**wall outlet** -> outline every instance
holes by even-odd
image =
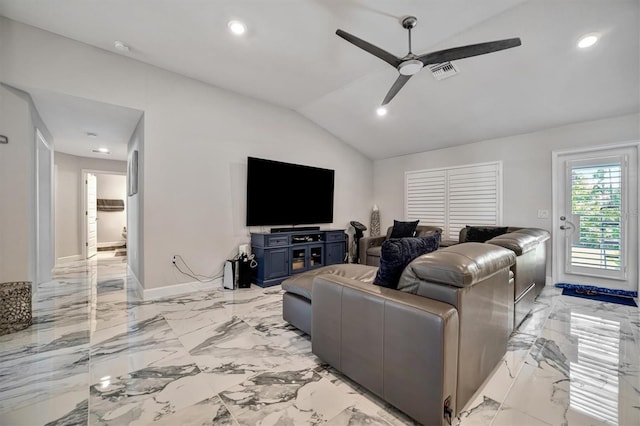
[[[243,254],[248,256],[249,255],[248,250],[248,244],[242,244],[238,246],[238,251],[240,255],[244,255]]]
[[[549,217],[549,210],[545,209],[538,209],[537,215],[538,219],[548,219]]]

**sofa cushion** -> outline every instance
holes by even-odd
[[[407,222],[400,221],[394,220],[393,228],[391,234],[389,238],[398,238],[413,237],[415,234],[416,228],[418,224],[419,220]]]
[[[381,255],[381,247],[383,246],[375,246],[367,249],[366,253],[368,257],[369,256],[380,257]]]
[[[483,243],[493,238],[504,234],[508,232],[508,227],[490,227],[470,226],[466,225],[466,240],[463,242],[481,242]]]
[[[313,280],[316,276],[324,274],[329,274],[358,280],[365,283],[372,283],[376,274],[377,268],[371,266],[356,264],[335,264],[322,267],[294,275],[282,282],[282,287],[285,291],[296,294],[305,298],[311,300]]]
[[[441,235],[437,233],[430,236],[394,239],[386,240],[383,244],[381,249],[380,266],[373,283],[383,287],[396,289],[403,270],[412,260],[424,254],[432,252],[438,249]]]

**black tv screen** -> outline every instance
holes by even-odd
[[[247,193],[247,207],[246,226],[316,224],[333,223],[334,187],[334,170],[320,168],[256,158],[248,156]]]

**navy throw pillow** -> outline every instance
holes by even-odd
[[[493,238],[504,234],[508,232],[508,227],[488,227],[466,226],[467,230],[466,235],[466,242],[481,242],[483,243]]]
[[[383,242],[381,250],[380,266],[375,277],[374,284],[388,288],[397,289],[399,279],[405,267],[414,259],[424,254],[429,253],[438,249],[441,237],[440,232],[426,237],[411,237],[396,239],[389,239]]]
[[[394,223],[391,234],[389,238],[397,238],[414,237],[415,233],[419,220],[415,221],[406,222],[394,220]]]

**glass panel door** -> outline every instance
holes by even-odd
[[[309,259],[310,264],[310,268],[318,267],[323,265],[323,246],[313,246],[309,248],[310,252]]]
[[[306,260],[306,247],[302,247],[298,248],[291,248],[291,267],[292,273],[299,272],[303,271],[307,269]]]
[[[570,255],[568,259],[570,263],[570,270],[590,269],[599,273],[606,273],[621,277],[623,255],[622,208],[622,161],[618,159],[614,162],[606,164],[571,165],[571,213],[575,228],[569,245]]]

